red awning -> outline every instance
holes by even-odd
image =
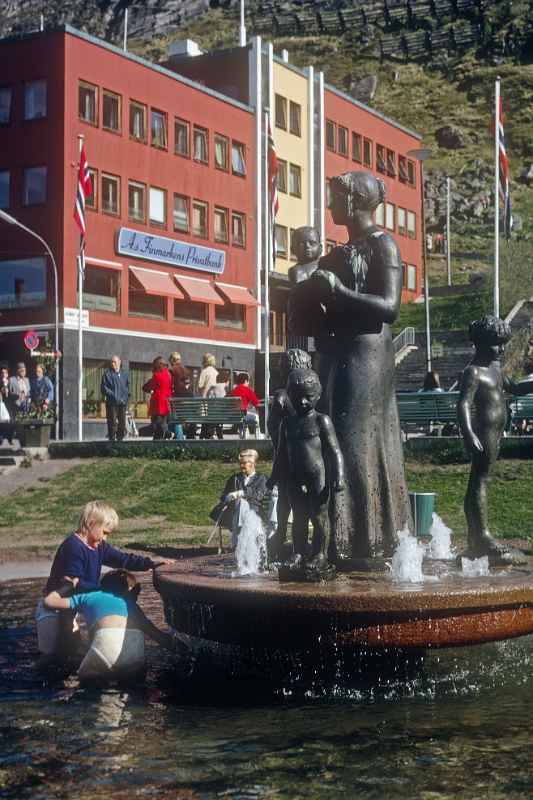
[[[174,275],[175,279],[179,286],[186,294],[189,300],[207,304],[224,305],[223,301],[215,290],[213,284],[205,280],[192,278],[179,275]]]
[[[220,283],[216,283],[216,288],[222,295],[226,299],[230,302],[237,305],[254,306],[258,306],[259,304],[258,300],[244,287]]]
[[[176,285],[169,274],[153,270],[149,270],[141,268],[129,267],[135,277],[141,284],[146,293],[150,295],[167,296],[182,300],[184,299],[184,295]]]

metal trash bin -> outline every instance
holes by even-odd
[[[428,492],[424,493],[416,492],[409,492],[409,496],[414,526],[414,531],[416,536],[424,536],[428,534],[432,523],[432,517],[434,510],[436,493]]]

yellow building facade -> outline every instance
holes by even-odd
[[[270,90],[271,127],[279,164],[278,183],[279,211],[276,220],[276,256],[274,267],[276,273],[286,274],[294,259],[291,254],[291,240],[293,231],[300,226],[311,224],[310,217],[310,205],[313,188],[311,184],[310,168],[310,151],[309,76],[306,71],[300,70],[275,57],[272,62],[272,78]]]

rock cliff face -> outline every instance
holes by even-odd
[[[128,7],[128,30],[130,38],[144,38],[172,33],[182,24],[202,14],[209,9],[209,0],[134,0],[130,2],[121,0],[3,0],[0,21],[0,37],[14,35],[39,29],[42,14],[46,28],[67,23],[108,40],[118,40],[122,36],[125,10]]]

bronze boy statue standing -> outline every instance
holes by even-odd
[[[498,457],[501,439],[507,420],[507,406],[503,390],[522,395],[528,387],[509,381],[503,374],[500,362],[505,343],[510,339],[511,332],[508,324],[499,318],[489,315],[471,323],[469,331],[470,338],[475,347],[475,356],[463,372],[458,405],[458,418],[466,448],[471,458],[471,470],[464,505],[468,531],[468,557],[475,558],[487,555],[492,565],[515,563],[520,559],[520,554],[494,539],[488,529],[487,487],[490,469]]]
[[[295,369],[290,372],[287,383],[287,394],[295,414],[287,416],[282,420],[272,474],[267,485],[271,487],[279,483],[288,487],[289,498],[293,513],[292,535],[294,548],[294,561],[288,568],[280,570],[280,578],[291,580],[317,580],[333,577],[336,571],[328,563],[327,555],[330,536],[329,507],[330,490],[338,492],[344,490],[344,468],[342,455],[332,423],[328,416],[315,410],[321,394],[321,386],[317,374],[310,369]],[[308,527],[310,521],[313,528],[312,551],[308,554]]]

